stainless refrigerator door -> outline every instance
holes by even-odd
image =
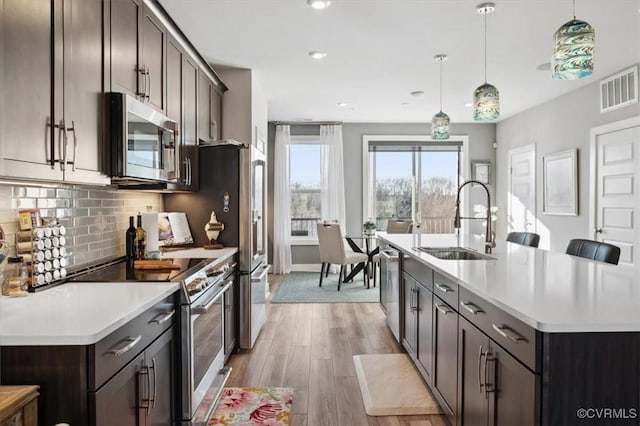
[[[240,307],[239,311],[240,319],[239,329],[240,333],[240,349],[251,349],[254,345],[257,338],[264,324],[266,316],[266,291],[268,283],[267,278],[270,265],[263,264],[257,267],[251,275],[247,274],[241,274],[240,279]]]

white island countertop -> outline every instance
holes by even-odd
[[[500,241],[491,255],[496,260],[443,260],[419,251],[414,247],[446,247],[459,246],[472,248],[484,254],[483,238],[475,236],[424,234],[419,237],[411,234],[394,234],[378,233],[378,237],[451,279],[463,287],[527,324],[543,332],[619,332],[640,331],[640,269],[632,267],[593,261],[557,252],[553,252]]]
[[[157,303],[178,290],[179,283],[164,282],[158,283],[123,282],[119,283],[71,282],[36,293],[29,293],[27,297],[15,298],[0,296],[0,346],[90,345],[95,343]]]

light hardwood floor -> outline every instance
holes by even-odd
[[[295,388],[292,416],[292,426],[321,426],[325,425],[348,426],[446,426],[443,415],[369,417],[365,411],[352,358],[353,354],[404,352],[386,325],[384,315],[377,303],[303,304],[270,304],[266,322],[253,349],[231,355],[228,363],[233,369],[227,386],[282,386]],[[270,276],[271,295],[282,280],[282,276]]]

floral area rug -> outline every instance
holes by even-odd
[[[208,426],[217,425],[233,426],[256,425],[274,426],[289,425],[294,389],[290,388],[270,387],[228,387],[223,390],[218,407],[208,422]]]

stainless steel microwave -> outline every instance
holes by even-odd
[[[178,132],[177,123],[151,107],[126,94],[111,92],[107,93],[108,137],[110,148],[111,177],[116,180],[142,182],[149,181],[176,182],[178,178]]]

